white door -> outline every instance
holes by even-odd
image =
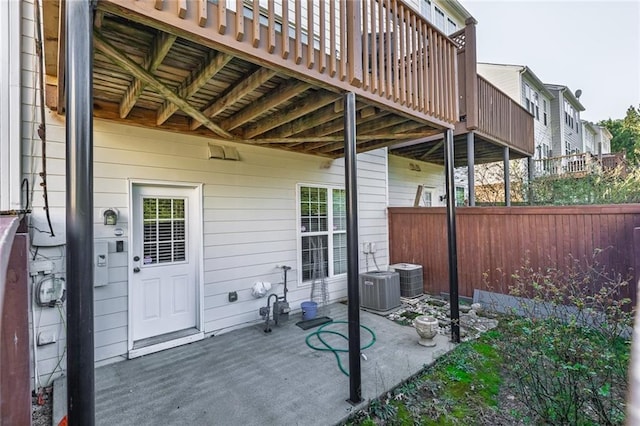
[[[132,336],[134,341],[196,327],[197,295],[197,247],[194,243],[197,239],[191,232],[199,229],[196,222],[198,205],[195,188],[134,185],[132,189],[132,245],[130,265],[133,269],[131,290],[132,302]]]

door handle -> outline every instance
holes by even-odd
[[[133,270],[134,273],[136,273],[140,272],[140,268],[138,267],[134,267]]]

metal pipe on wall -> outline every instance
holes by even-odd
[[[348,262],[347,283],[348,307],[349,363],[350,403],[355,404],[362,402],[361,379],[360,342],[359,291],[359,262],[358,239],[357,165],[356,138],[356,119],[355,94],[351,92],[344,95],[344,118],[345,138],[344,142],[345,160],[346,215],[347,223],[347,256]]]
[[[93,167],[92,75],[93,69],[92,2],[86,1],[65,1],[66,22],[74,24],[66,26],[66,69],[65,76],[66,98],[66,278],[67,288],[67,407],[68,425],[95,425],[95,407],[93,281]]]
[[[451,331],[451,340],[455,343],[460,343],[459,304],[459,300],[458,281],[456,224],[455,211],[456,207],[454,173],[454,149],[453,130],[449,129],[445,133],[445,173],[447,193],[447,205],[446,210],[447,214],[449,277],[450,303]]]

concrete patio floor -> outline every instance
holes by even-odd
[[[300,313],[292,314],[290,320],[282,326],[274,327],[272,333],[266,335],[263,323],[208,338],[202,341],[135,359],[96,368],[96,424],[108,425],[333,425],[342,422],[352,413],[399,384],[455,347],[447,336],[437,335],[435,348],[426,348],[417,344],[418,336],[413,328],[399,325],[379,315],[361,311],[361,323],[376,332],[377,340],[372,347],[364,351],[366,358],[362,360],[362,403],[354,407],[346,401],[349,396],[349,378],[340,371],[333,353],[312,350],[305,343],[306,336],[318,329],[302,330],[294,324],[300,319]],[[329,306],[328,316],[337,321],[347,319],[347,306],[339,303]],[[334,336],[327,339],[333,346],[347,349],[347,341]],[[66,398],[64,391],[53,395],[64,409]],[[347,324],[336,324],[330,329],[347,333]],[[362,345],[370,340],[369,333],[362,332]],[[341,354],[344,366],[348,370],[348,355]],[[54,415],[54,425],[62,417],[59,410]]]

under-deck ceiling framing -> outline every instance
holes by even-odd
[[[94,117],[141,126],[206,136],[217,142],[235,142],[276,148],[333,158],[343,157],[344,123],[342,97],[343,90],[326,85],[316,85],[288,74],[212,48],[105,10],[97,9],[94,21]],[[441,127],[396,110],[391,102],[388,106],[359,99],[356,106],[357,148],[359,152],[389,146],[399,142],[438,134],[444,131]],[[61,106],[49,101],[51,107]]]

